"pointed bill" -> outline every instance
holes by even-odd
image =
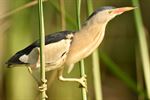
[[[114,9],[113,9],[112,13],[115,14],[120,14],[124,12],[136,9],[138,7],[122,7]]]

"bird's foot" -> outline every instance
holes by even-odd
[[[47,90],[47,84],[43,84],[39,86],[39,90],[42,92]]]
[[[82,75],[82,77],[80,78],[64,78],[62,75],[62,70],[60,70],[59,73],[59,77],[57,78],[61,81],[66,82],[75,82],[80,83],[80,87],[85,88],[87,92],[87,85],[86,75]]]
[[[85,88],[87,92],[87,80],[86,77],[88,76],[84,75],[77,81],[80,83],[80,87],[83,88]]]
[[[39,91],[42,92],[47,90],[47,83],[46,85],[47,81],[48,80],[44,80],[44,82],[42,79],[42,85],[39,86]],[[48,97],[46,94],[46,91],[44,95],[45,95],[45,98],[49,98]]]

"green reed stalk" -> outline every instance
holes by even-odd
[[[93,52],[92,57],[92,61],[93,67],[92,65],[93,71],[93,76],[94,84],[95,96],[96,100],[102,100],[102,93],[101,78],[100,67],[99,60],[100,62],[99,55],[98,49],[97,49]],[[93,11],[93,5],[92,0],[87,0],[88,14],[89,16]]]
[[[150,62],[148,48],[146,37],[143,24],[142,19],[140,8],[139,1],[137,0],[132,0],[134,6],[138,7],[138,9],[134,10],[135,18],[136,25],[137,29],[139,44],[141,56],[143,67],[145,81],[147,93],[148,95],[148,99],[150,99]]]
[[[145,96],[145,91],[140,88],[137,88],[136,82],[134,81],[132,81],[134,80],[130,78],[130,76],[120,69],[118,65],[113,62],[107,55],[107,54],[103,52],[103,54],[100,50],[100,57],[105,64],[106,64],[108,69],[117,77],[121,80],[131,89],[135,92],[140,95],[143,95],[145,98],[146,94]]]
[[[64,0],[59,0],[60,4],[60,8],[61,12],[60,11],[61,15],[61,26],[62,30],[65,30],[66,28],[65,15],[65,9]]]
[[[81,5],[81,0],[77,0],[76,4],[77,2],[77,17],[78,29],[82,28],[81,27],[80,15]],[[80,62],[80,66],[81,76],[84,76],[85,74],[84,64],[84,60],[81,60]],[[82,98],[83,100],[87,100],[87,92],[85,88],[83,86],[82,91]]]
[[[41,91],[41,98],[42,96],[41,100],[46,100],[47,95],[46,94],[46,90],[48,89],[44,88],[46,86],[47,86],[46,82],[45,73],[45,57],[44,53],[45,39],[45,35],[44,24],[43,9],[43,5],[42,0],[38,0],[39,4],[38,6],[39,8],[39,30],[40,28],[39,32],[40,30],[39,34],[40,38],[39,36],[40,40],[40,67],[41,65],[40,69],[41,67],[40,71],[42,84],[43,89],[44,87],[43,91]]]
[[[74,21],[70,15],[70,14],[65,11],[65,13],[66,21],[74,28],[76,28],[76,23],[75,25]],[[57,6],[55,2],[52,1],[54,0],[49,0],[50,5],[54,8],[55,8],[56,12],[61,13],[61,11],[58,6]]]

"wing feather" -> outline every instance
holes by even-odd
[[[32,50],[37,47],[38,49],[39,47],[39,40],[36,41],[32,43],[32,44],[25,48],[19,51],[9,59],[9,60],[5,63],[9,65],[14,64],[27,64],[27,62],[25,61],[21,61],[20,58],[21,57],[24,55],[29,55],[29,52],[30,54]],[[53,34],[47,35],[45,38],[45,45],[46,45],[60,41],[64,39],[67,39],[66,35],[67,37],[68,34],[72,34],[75,32],[69,31],[59,31],[61,32],[57,32]]]

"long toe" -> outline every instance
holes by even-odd
[[[79,82],[81,86],[79,87],[82,87],[86,89],[87,92],[87,82],[86,75],[84,75],[79,79],[78,83]]]

